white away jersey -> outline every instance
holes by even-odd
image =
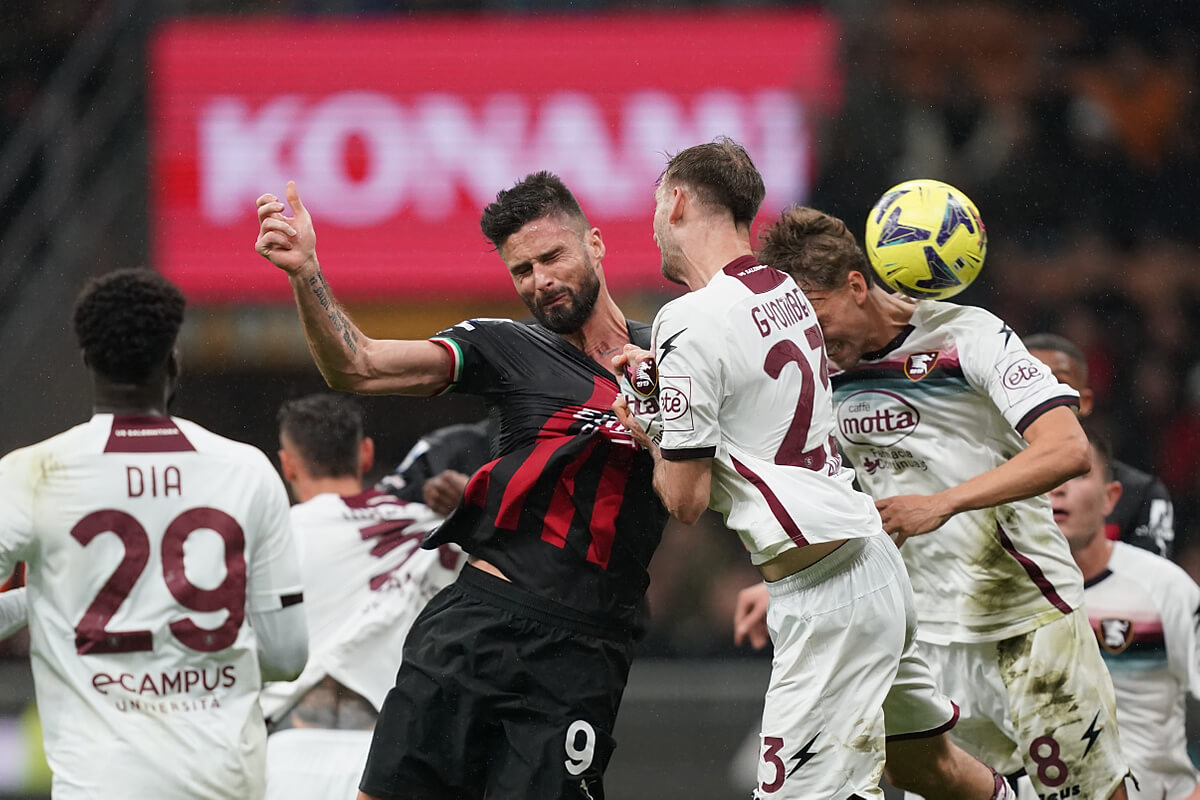
[[[255,638],[246,613],[275,610],[301,599],[300,575],[288,520],[288,501],[282,482],[265,455],[253,447],[220,437],[186,420],[166,417],[96,415],[88,422],[0,459],[0,575],[8,575],[16,561],[26,560],[32,666],[55,799],[108,797],[251,799],[263,795],[266,732],[257,701],[261,683]]]
[[[1077,404],[1077,392],[1055,381],[1049,369],[1031,356],[1007,324],[983,309],[926,300],[917,303],[909,327],[883,351],[865,355],[857,366],[833,376],[839,442],[856,471],[861,486],[876,499],[905,494],[934,494],[1001,465],[1028,445],[1020,433],[1041,414],[1056,406]],[[901,549],[917,598],[920,638],[937,643],[996,641],[1027,631],[1069,612],[1083,601],[1082,577],[1054,520],[1048,498],[1042,495],[1000,506],[956,514],[935,532],[907,539]]]
[[[414,619],[435,593],[453,581],[462,563],[461,549],[449,544],[434,550],[419,549],[423,536],[443,519],[424,504],[406,502],[372,489],[358,495],[344,498],[332,493],[322,494],[292,507],[292,522],[299,546],[309,637],[309,658],[305,670],[297,681],[267,685],[261,703],[268,718],[275,719],[327,675],[370,701],[378,711],[393,682],[401,660],[403,642]]]
[[[1188,756],[1185,729],[1185,702],[1188,691],[1200,699],[1200,645],[1195,628],[1200,622],[1200,588],[1181,568],[1164,558],[1123,542],[1116,542],[1106,570],[1087,582],[1084,604],[1115,688],[1122,749],[1142,789],[1137,797],[1174,799],[1186,797],[1197,785],[1197,773]]]
[[[852,488],[853,472],[843,467],[833,437],[834,423],[824,342],[811,305],[790,277],[747,256],[731,262],[704,287],[666,304],[656,317],[653,336],[659,376],[659,399],[664,423],[660,451],[669,460],[703,457],[714,458],[710,505],[742,539],[755,564],[761,564],[798,545],[875,535],[882,527],[870,497]]]

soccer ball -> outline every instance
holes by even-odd
[[[867,220],[865,240],[867,257],[879,278],[888,286],[912,298],[945,300],[961,292],[979,275],[986,254],[987,235],[979,213],[972,201],[958,189],[944,182],[928,179],[918,179],[901,183],[886,191],[872,209]]]

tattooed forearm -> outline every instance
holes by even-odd
[[[322,307],[328,311],[332,303],[332,295],[322,273],[319,273],[309,278],[309,284]]]
[[[340,333],[342,338],[353,354],[358,352],[358,337],[344,312],[335,302],[331,291],[322,273],[309,277],[309,285],[318,302],[326,312],[335,332]]]

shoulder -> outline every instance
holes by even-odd
[[[35,480],[50,464],[66,461],[75,455],[102,450],[109,429],[95,418],[75,426],[35,443],[12,450],[0,459],[0,474],[9,479],[18,474]]]
[[[289,515],[297,531],[305,529],[313,524],[327,522],[341,517],[345,508],[345,504],[339,496],[333,493],[327,493],[313,497],[306,501],[292,505],[289,510]]]
[[[1200,588],[1184,569],[1170,560],[1142,548],[1116,540],[1109,563],[1109,570],[1116,574],[1122,574],[1140,584],[1152,595],[1159,596],[1181,592],[1200,595]]]
[[[268,456],[260,449],[254,445],[229,438],[213,432],[202,426],[189,420],[172,416],[173,421],[197,452],[227,460],[232,463],[243,464],[256,469],[265,468],[275,475],[275,469]]]
[[[664,304],[656,317],[656,324],[666,318],[675,319],[692,319],[698,316],[710,317],[715,309],[726,307],[744,295],[745,289],[737,282],[719,273],[705,286],[677,297]]]
[[[434,340],[484,336],[502,337],[507,336],[530,336],[533,331],[533,326],[527,323],[515,321],[508,318],[473,318],[462,321],[439,332],[430,339]]]
[[[1000,318],[985,309],[974,306],[961,305],[944,301],[922,300],[917,305],[912,318],[912,324],[919,328],[941,328],[954,332],[960,337],[967,338],[1002,333],[1007,326]]]

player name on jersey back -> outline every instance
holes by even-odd
[[[256,700],[261,683],[256,636],[247,621],[248,614],[284,608],[303,596],[289,523],[286,490],[265,454],[179,418],[97,414],[90,421],[0,460],[0,499],[8,513],[0,516],[0,556],[27,561],[31,655],[55,797],[248,797],[260,794],[266,733]]]

